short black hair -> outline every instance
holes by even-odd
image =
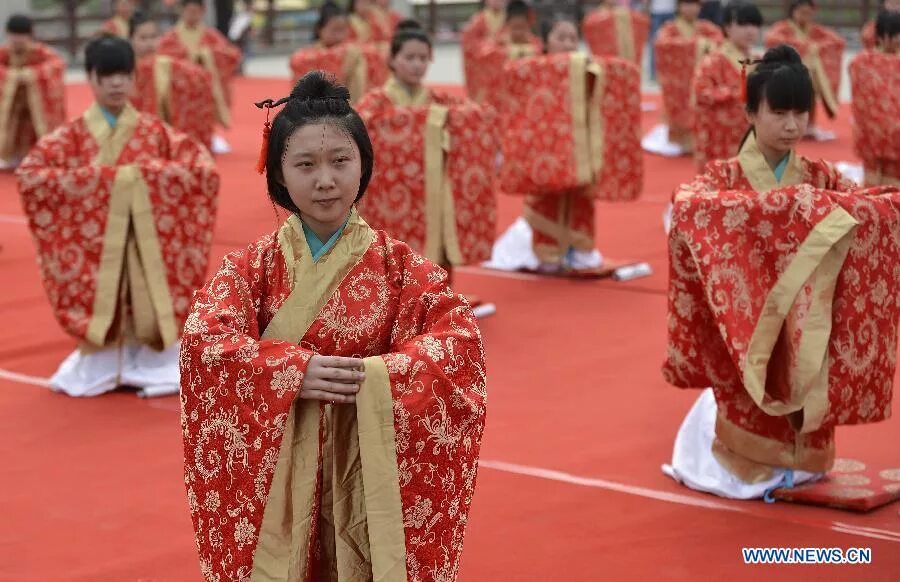
[[[327,122],[333,123],[345,131],[355,142],[360,152],[362,170],[357,201],[364,195],[372,176],[374,164],[373,147],[364,122],[350,104],[350,95],[348,90],[322,71],[311,71],[299,80],[288,97],[284,100],[284,107],[274,118],[271,127],[266,158],[268,193],[273,202],[291,213],[299,213],[299,209],[293,202],[287,189],[282,183],[282,158],[289,138],[295,131],[308,124]]]
[[[185,6],[193,4],[195,5],[199,5],[205,8],[205,1],[203,0],[182,0],[181,5]]]
[[[149,22],[155,22],[149,15],[141,10],[136,10],[129,20],[129,38],[133,37],[136,31],[140,26]]]
[[[546,53],[549,36],[557,24],[567,22],[573,24],[578,32],[578,26],[575,18],[568,14],[561,12],[556,12],[549,18],[542,20],[540,24],[540,31],[542,40],[543,40],[545,53]]]
[[[344,11],[335,2],[328,0],[321,5],[318,19],[314,27],[314,31],[313,40],[319,40],[321,31],[332,19],[345,16]]]
[[[90,40],[85,48],[85,70],[89,74],[94,70],[99,78],[119,73],[130,74],[134,72],[135,66],[135,56],[133,48],[127,40],[113,35],[105,34]]]
[[[793,16],[796,10],[802,6],[809,6],[813,8],[817,8],[816,2],[813,0],[793,0],[788,7],[788,14],[791,18]]]
[[[741,26],[750,25],[762,27],[763,23],[763,19],[762,14],[757,6],[751,2],[741,1],[732,1],[723,9],[722,24],[723,28],[733,24]]]
[[[431,50],[433,47],[432,40],[419,22],[413,19],[405,19],[398,23],[396,29],[395,33],[391,40],[390,51],[391,58],[395,57],[402,49],[405,43],[411,41],[418,41],[426,44]]]
[[[677,5],[686,4],[698,4],[702,1],[700,0],[677,0]]]
[[[530,19],[533,13],[532,8],[525,0],[512,0],[507,4],[506,13],[506,20],[508,21],[513,18],[522,17]]]
[[[13,14],[8,18],[6,25],[6,32],[13,34],[24,34],[33,35],[33,23],[32,19],[25,15],[19,14]]]
[[[876,19],[875,27],[877,39],[889,39],[900,34],[900,12],[882,10],[878,15]]]
[[[771,110],[807,112],[813,110],[815,97],[813,83],[808,69],[803,63],[799,53],[790,45],[782,44],[768,50],[749,75],[746,82],[747,94],[747,112],[757,113],[764,99]]]

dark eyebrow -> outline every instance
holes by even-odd
[[[348,146],[339,146],[328,151],[327,154],[351,153],[352,149]],[[319,153],[319,151],[299,150],[292,155],[292,157],[310,157],[315,155]]]

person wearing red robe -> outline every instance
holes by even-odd
[[[747,112],[753,126],[736,158],[711,162],[701,176],[677,189],[670,237],[669,344],[664,374],[668,382],[682,388],[709,386],[690,410],[676,437],[672,463],[662,469],[686,486],[726,497],[744,499],[768,497],[774,489],[817,479],[834,464],[836,425],[877,422],[890,416],[891,392],[895,373],[899,306],[889,298],[900,282],[894,259],[900,251],[900,240],[890,234],[900,227],[900,191],[896,188],[860,190],[827,162],[809,160],[793,150],[802,137],[815,99],[811,75],[794,49],[785,44],[769,50],[747,80]]]
[[[846,42],[834,29],[815,23],[816,5],[815,0],[793,0],[789,7],[788,18],[772,25],[765,36],[764,41],[767,48],[783,44],[790,44],[800,53],[811,72],[817,95],[830,118],[836,117],[839,105],[838,99],[843,65],[843,53]],[[826,141],[835,139],[833,132],[821,129],[816,123],[817,116],[815,107],[805,137],[820,141]]]
[[[471,17],[462,31],[460,40],[463,56],[463,63],[465,83],[468,97],[482,103],[485,91],[483,86],[487,79],[479,62],[479,58],[485,44],[502,44],[507,33],[505,26],[507,0],[486,0],[482,9]]]
[[[423,82],[432,57],[432,40],[415,20],[401,22],[391,44],[391,77],[384,85],[371,91],[360,101],[358,109],[369,130],[375,149],[379,152],[380,168],[370,184],[366,198],[359,206],[360,215],[371,225],[410,245],[413,249],[445,268],[452,278],[454,267],[481,263],[489,258],[496,227],[496,195],[494,177],[499,149],[494,112],[467,99],[455,98],[426,86]],[[468,297],[477,315],[492,313],[493,305],[481,305],[479,300]]]
[[[585,41],[594,56],[616,56],[632,62],[642,68],[644,46],[646,45],[650,29],[650,19],[643,13],[621,5],[617,0],[602,0],[597,8],[585,17],[581,27]]]
[[[352,579],[456,582],[475,485],[486,410],[486,370],[480,329],[465,300],[450,289],[444,269],[382,231],[372,230],[353,206],[366,195],[375,155],[364,124],[349,104],[349,92],[316,71],[302,78],[288,98],[266,104],[284,107],[275,117],[262,161],[270,198],[291,214],[282,227],[224,258],[219,269],[197,294],[185,325],[182,348],[182,429],[188,503],[195,531],[201,572],[206,580],[278,579],[292,581]]]
[[[217,122],[226,128],[231,126],[230,104],[231,100],[231,83],[241,59],[240,51],[218,30],[204,24],[205,10],[204,0],[181,0],[182,12],[179,20],[174,27],[161,37],[157,50],[158,54],[189,61],[198,64],[208,71],[211,77]],[[222,137],[215,135],[213,146],[214,153],[225,153],[231,149]]]
[[[879,42],[876,49],[863,51],[854,58],[849,67],[852,93],[853,130],[854,148],[858,156],[863,160],[865,185],[900,185],[900,12],[882,11],[878,16],[876,27]]]
[[[64,78],[65,64],[62,58],[48,46],[34,40],[32,20],[25,15],[12,15],[6,23],[7,43],[0,48],[0,169],[14,169],[38,139],[54,129],[66,120]]]
[[[95,101],[83,115],[43,137],[16,170],[22,205],[29,222],[48,299],[62,329],[78,341],[78,349],[65,360],[50,380],[51,389],[73,396],[94,396],[125,386],[139,388],[144,395],[176,394],[179,386],[178,344],[193,292],[204,280],[214,224],[219,179],[208,150],[195,140],[170,128],[157,117],[138,112],[130,104],[135,57],[128,40],[106,35],[92,40],[85,49],[85,66]]]
[[[721,159],[729,159],[736,155],[748,128],[744,106],[742,79],[752,68],[752,48],[758,40],[762,23],[762,14],[753,3],[736,0],[728,4],[723,11],[723,25],[725,40],[719,47],[704,58],[693,78],[694,126],[694,156],[698,169],[702,170],[708,162]]]
[[[721,44],[723,37],[721,28],[707,21],[699,20],[700,0],[679,0],[675,19],[662,25],[656,35],[654,43],[656,74],[662,93],[665,123],[655,128],[641,141],[645,150],[672,157],[693,152],[693,131],[692,82],[696,71],[703,58]]]
[[[499,111],[504,105],[503,69],[508,62],[531,56],[541,55],[543,49],[541,40],[534,32],[536,17],[532,6],[523,0],[513,0],[507,3],[504,33],[491,40],[482,43],[479,50],[473,57],[473,61],[479,71],[480,79],[475,85],[476,93],[470,93],[469,97],[477,102],[487,105]]]
[[[333,2],[324,2],[320,9],[319,17],[314,30],[315,43],[311,46],[301,48],[294,52],[290,59],[289,63],[294,83],[314,69],[324,71],[332,75],[350,91],[353,102],[357,102],[369,89],[379,86],[387,80],[388,69],[384,51],[370,43],[360,43],[349,40],[349,27],[347,17],[343,10]]]
[[[113,4],[114,13],[112,17],[104,22],[102,27],[102,31],[125,39],[129,38],[130,27],[129,23],[135,12],[135,4],[134,0],[115,0]]]
[[[595,200],[624,201],[637,199],[643,187],[643,160],[639,142],[640,110],[640,72],[636,65],[617,57],[606,57],[592,61],[578,50],[577,27],[569,20],[559,18],[544,27],[547,54],[509,62],[504,71],[506,99],[501,110],[502,163],[500,189],[507,194],[524,196],[523,214],[495,243],[488,267],[505,270],[522,270],[554,275],[579,276],[599,275],[604,260],[595,243]]]
[[[876,24],[875,20],[871,20],[864,25],[860,33],[860,37],[864,48],[868,50],[872,50],[876,49],[878,45],[876,31]],[[879,11],[900,12],[900,0],[879,0]]]
[[[393,35],[392,20],[388,14],[384,13],[375,0],[350,0],[348,13],[349,31],[350,40],[357,43],[370,43],[383,46],[387,44]]]
[[[177,130],[187,134],[210,148],[215,120],[215,103],[212,88],[212,78],[208,71],[196,64],[186,60],[176,59],[156,53],[159,36],[158,25],[141,12],[136,12],[130,22],[130,38],[137,60],[135,71],[135,88],[131,101],[137,110],[157,116]]]

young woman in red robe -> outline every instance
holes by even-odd
[[[498,145],[493,112],[469,100],[451,96],[426,86],[424,80],[432,58],[432,40],[415,20],[401,22],[391,44],[391,77],[383,86],[368,93],[359,104],[359,112],[368,127],[380,159],[380,170],[371,183],[366,200],[360,206],[360,212],[370,224],[407,243],[415,250],[446,268],[451,275],[454,267],[481,263],[489,257],[496,226],[496,194],[494,183]],[[478,314],[486,313],[493,307],[477,306],[478,300],[469,297]]]
[[[196,534],[201,570],[208,580],[276,579],[294,581],[342,579],[349,572],[361,580],[456,581],[474,487],[485,416],[486,381],[481,333],[465,300],[450,289],[445,271],[401,242],[369,227],[355,210],[372,177],[375,154],[363,121],[350,106],[348,91],[314,71],[301,79],[288,98],[258,105],[285,106],[274,119],[262,156],[270,198],[291,215],[278,230],[227,256],[206,286],[197,293],[185,327],[182,352],[182,414],[188,500]]]
[[[505,270],[522,270],[570,276],[598,276],[604,261],[595,244],[595,199],[628,200],[636,198],[642,189],[643,168],[638,133],[640,114],[640,72],[634,64],[617,57],[606,57],[590,63],[586,56],[578,52],[578,30],[571,19],[559,15],[543,27],[546,55],[510,62],[504,72],[505,89],[510,93],[501,116],[503,152],[500,187],[508,194],[524,196],[523,214],[495,243],[488,267]]]
[[[695,72],[706,55],[717,48],[724,38],[721,28],[707,21],[698,19],[701,7],[699,0],[678,0],[676,18],[664,24],[656,34],[654,46],[656,74],[661,88],[664,111],[663,123],[655,127],[641,142],[645,150],[665,156],[677,156],[691,153],[693,149],[693,124],[692,83]]]
[[[900,185],[900,12],[882,11],[877,18],[876,29],[878,44],[876,49],[863,51],[856,56],[849,66],[852,94],[853,129],[854,149],[863,161],[866,185]]]
[[[314,30],[314,42],[312,46],[303,47],[294,52],[290,59],[290,65],[294,83],[310,71],[317,70],[325,71],[333,76],[350,91],[353,102],[357,102],[370,89],[378,86],[385,81],[388,73],[387,65],[383,50],[371,43],[362,43],[351,40],[350,27],[346,13],[335,3],[329,1],[322,4]]]
[[[752,61],[752,48],[759,38],[763,15],[753,3],[736,0],[727,5],[723,12],[723,28],[726,38],[719,48],[705,57],[696,71],[693,82],[695,158],[698,168],[702,170],[708,161],[731,158],[736,154],[748,127],[744,109],[743,88],[743,77],[753,69],[745,63]]]
[[[815,96],[811,76],[795,49],[785,44],[769,50],[747,79],[747,114],[752,126],[737,157],[711,162],[703,174],[676,190],[673,226],[670,236],[669,348],[664,373],[669,383],[682,388],[708,386],[686,417],[676,438],[672,463],[663,470],[687,486],[726,497],[746,499],[762,497],[775,489],[815,479],[833,466],[835,425],[874,422],[888,417],[895,364],[898,309],[881,291],[900,285],[891,257],[899,251],[897,238],[888,234],[900,227],[900,192],[894,189],[859,191],[828,162],[804,158],[794,149],[805,133]]]
[[[158,24],[141,11],[134,13],[129,23],[129,38],[137,59],[135,71],[135,88],[131,99],[132,103],[138,110],[155,115],[176,129],[189,135],[210,148],[215,120],[215,105],[211,75],[203,67],[190,61],[157,54],[159,35]]]
[[[83,115],[41,138],[17,170],[21,199],[37,249],[45,290],[60,326],[78,342],[78,348],[67,357],[50,380],[51,389],[73,396],[94,396],[122,387],[138,388],[145,395],[177,394],[179,386],[178,344],[192,294],[204,280],[214,224],[219,180],[211,155],[203,145],[167,125],[156,116],[137,111],[130,103],[136,57],[127,39],[103,35],[91,41],[85,49],[85,68],[95,100]]]

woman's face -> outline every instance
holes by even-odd
[[[764,99],[761,103],[757,113],[748,113],[748,119],[755,130],[757,143],[770,150],[786,154],[792,150],[805,133],[809,120],[809,112],[801,112],[789,110],[774,110],[770,108],[768,102]]]
[[[415,87],[421,85],[425,76],[432,57],[431,48],[425,43],[419,40],[407,40],[402,46],[400,51],[392,58],[390,63],[392,71],[399,81],[408,86]]]
[[[493,11],[497,12],[501,12],[505,10],[507,4],[507,0],[485,0],[485,7]]]
[[[372,0],[356,0],[354,7],[354,12],[358,14],[364,14],[368,12],[372,6]]]
[[[140,25],[135,29],[131,39],[131,43],[137,59],[156,52],[159,38],[158,29],[155,22],[149,21]]]
[[[756,43],[759,37],[760,31],[760,27],[752,24],[735,24],[726,25],[726,34],[728,38],[736,47],[745,52],[749,52]]]
[[[360,152],[354,140],[345,130],[333,123],[324,122],[306,125],[294,131],[286,141],[282,162],[282,182],[288,191],[290,198],[298,209],[300,218],[316,232],[335,232],[343,225],[358,194],[362,172]]]
[[[530,42],[532,33],[531,24],[528,18],[521,16],[517,16],[507,20],[506,24],[510,41],[514,44],[526,44]]]
[[[689,22],[693,22],[698,19],[701,9],[700,2],[683,2],[678,5],[678,15],[683,19]]]
[[[340,44],[346,40],[348,36],[348,24],[345,16],[336,16],[329,19],[325,25],[319,31],[319,41],[326,47],[332,47]]]
[[[797,7],[792,14],[792,18],[800,27],[806,27],[814,21],[815,17],[815,7],[805,4]]]
[[[577,29],[572,22],[565,21],[561,21],[554,24],[547,38],[547,52],[551,54],[556,53],[575,52],[578,48],[579,37]]]

